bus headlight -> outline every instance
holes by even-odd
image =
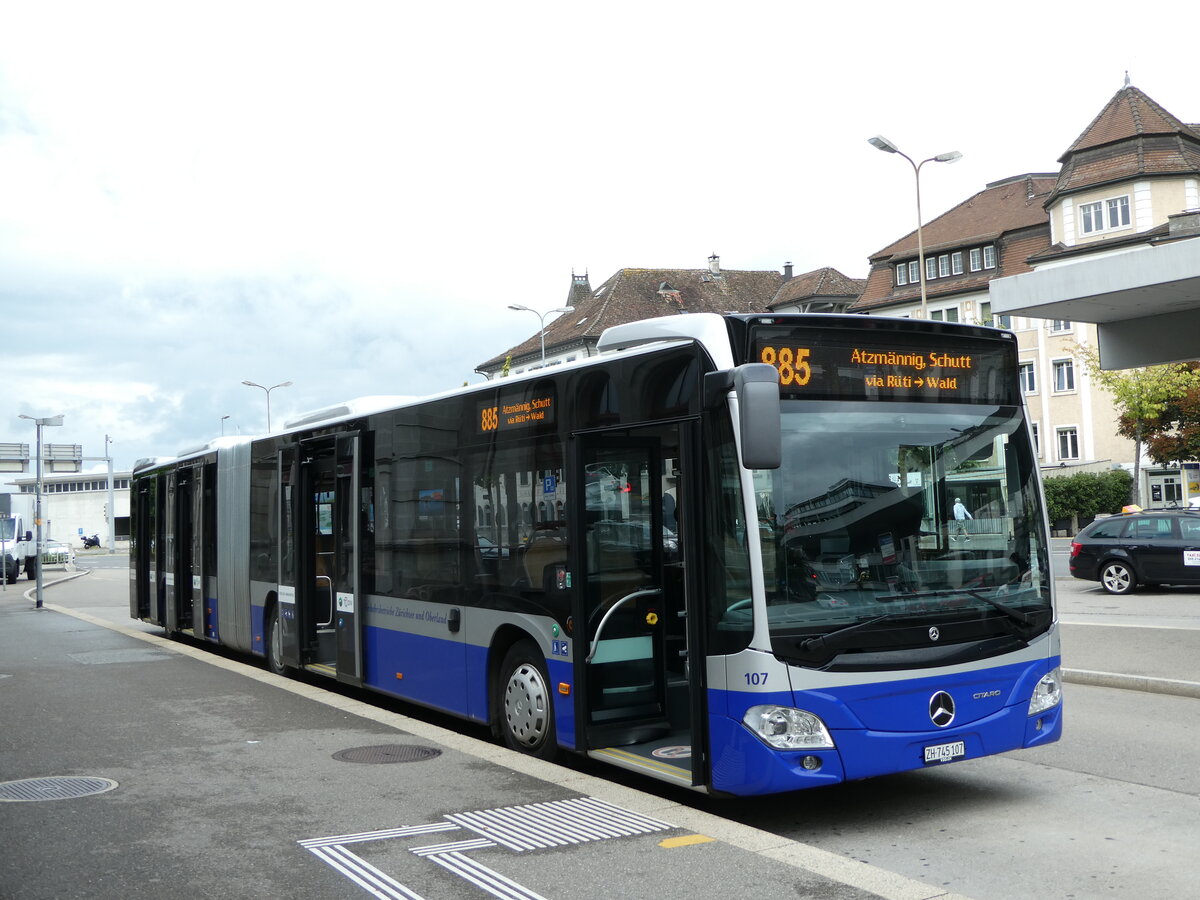
[[[833,749],[835,745],[824,723],[816,716],[803,710],[773,705],[762,705],[752,707],[746,711],[742,722],[762,740],[773,747],[780,749]]]
[[[1028,715],[1034,715],[1059,705],[1062,699],[1061,690],[1061,671],[1057,667],[1040,679],[1033,692],[1028,710]]]

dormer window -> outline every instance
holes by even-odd
[[[1129,195],[1116,197],[1080,205],[1079,210],[1081,233],[1086,235],[1125,228],[1130,225]]]

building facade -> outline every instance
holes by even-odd
[[[109,530],[111,522],[114,544],[124,546],[129,538],[130,482],[131,472],[114,472],[113,477],[112,508],[109,508],[108,473],[43,474],[42,512],[44,540],[71,544],[78,550],[81,536],[98,536],[103,547],[109,546]],[[5,487],[15,493],[35,494],[37,480],[35,476],[22,476],[11,480]]]
[[[1061,168],[1044,203],[1050,234],[1049,245],[1027,257],[1029,271],[998,280],[989,287],[995,307],[1062,323],[1082,318],[1070,326],[1094,339],[1104,368],[1121,368],[1200,358],[1200,303],[1196,299],[1200,291],[1200,125],[1185,124],[1127,81],[1060,158]],[[1140,494],[1146,506],[1171,505],[1200,494],[1196,467],[1145,465]],[[1065,349],[1057,348],[1055,360],[1069,359]],[[1072,423],[1064,420],[1056,426],[1068,434]]]

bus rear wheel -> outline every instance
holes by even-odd
[[[511,749],[542,759],[551,760],[557,752],[557,744],[553,708],[553,699],[543,657],[533,641],[523,640],[512,646],[506,654],[500,670],[498,682],[498,709],[500,730],[507,746]]]

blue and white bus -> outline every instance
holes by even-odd
[[[173,458],[140,461],[133,480],[131,615],[162,627],[260,656],[279,675],[305,671],[485,723],[512,749],[546,758],[567,750],[704,792],[741,796],[781,792],[954,762],[1055,741],[1061,735],[1060,646],[1037,461],[1019,387],[1016,340],[1009,332],[954,324],[860,316],[703,314],[647,320],[607,330],[592,358],[422,399],[372,398],[313,413],[261,438],[222,438]],[[951,510],[959,500],[973,517],[959,523]]]

